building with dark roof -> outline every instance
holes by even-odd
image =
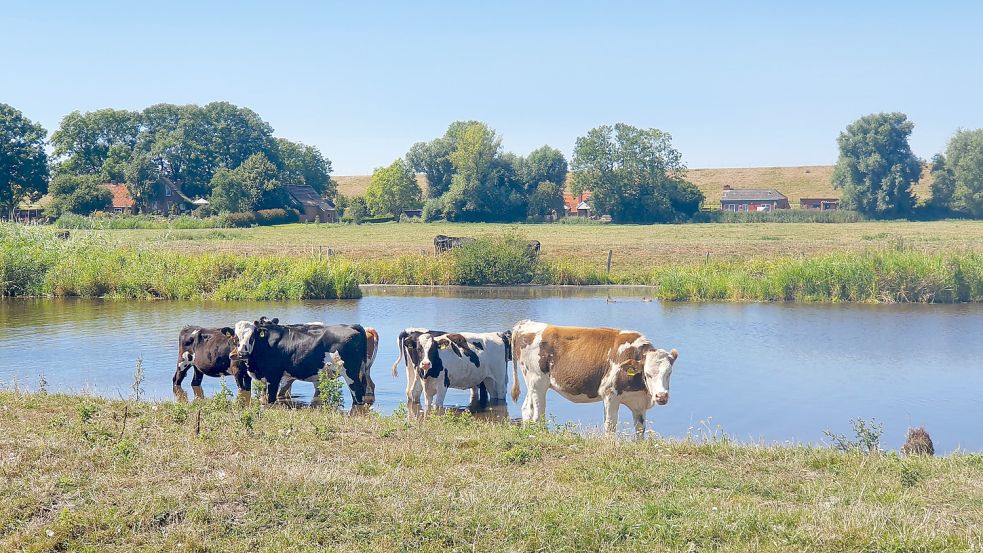
[[[778,209],[789,209],[790,205],[787,197],[774,189],[735,189],[725,184],[721,201],[721,210],[725,211],[744,212],[767,211]]]
[[[332,223],[337,222],[337,214],[336,207],[329,201],[321,197],[311,186],[305,185],[286,185],[285,188],[290,198],[300,206],[300,220],[303,222],[325,222]]]

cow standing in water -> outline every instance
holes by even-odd
[[[200,388],[204,376],[219,377],[226,375],[233,376],[239,390],[248,392],[251,388],[251,379],[244,367],[245,361],[230,359],[230,354],[234,346],[229,333],[232,329],[208,328],[197,326],[186,326],[179,333],[179,347],[176,371],[172,380],[174,386],[179,389],[189,370],[194,370],[191,386]]]
[[[229,356],[233,359],[247,359],[250,376],[267,382],[267,400],[270,405],[276,402],[281,382],[286,376],[297,380],[314,381],[319,377],[320,371],[326,370],[331,377],[342,376],[348,385],[355,405],[370,404],[374,402],[374,385],[370,376],[370,360],[367,331],[360,325],[325,325],[318,322],[300,325],[280,325],[276,319],[270,320],[263,319],[255,322],[239,321],[232,333],[235,338],[235,347]]]
[[[551,388],[569,400],[578,403],[604,402],[605,412],[605,430],[612,434],[617,428],[619,406],[624,404],[633,412],[635,429],[640,436],[644,433],[646,411],[656,405],[666,405],[669,400],[669,385],[673,365],[679,355],[675,349],[668,351],[657,348],[638,332],[606,328],[565,327],[525,320],[516,324],[512,332],[513,378],[512,397],[516,402],[520,392],[517,373],[521,369],[527,388],[527,394],[522,406],[522,420],[544,420],[547,391]]]
[[[379,339],[379,334],[373,327],[365,327],[365,331],[367,343],[368,356],[366,372],[369,372],[373,364],[378,351]],[[285,373],[281,381],[280,388],[277,395],[278,400],[290,400],[292,396],[292,385],[297,379]],[[314,393],[313,398],[316,402],[320,397],[320,372],[304,380],[314,385]],[[308,325],[319,325],[324,326],[323,323],[308,323],[305,325],[285,325],[287,326],[303,328]]]

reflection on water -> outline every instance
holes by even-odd
[[[710,417],[736,440],[822,442],[824,429],[849,436],[852,417],[876,418],[885,425],[884,446],[899,447],[909,425],[926,425],[939,451],[983,450],[983,428],[978,426],[979,396],[983,381],[983,306],[733,304],[663,303],[642,301],[652,290],[645,288],[521,287],[455,289],[370,287],[362,300],[259,303],[102,301],[96,300],[1,300],[0,308],[0,385],[36,388],[42,373],[50,391],[92,392],[112,397],[128,397],[137,359],[142,357],[147,393],[151,398],[189,400],[220,391],[219,379],[206,378],[199,390],[169,391],[177,359],[177,334],[184,325],[224,326],[265,315],[287,322],[359,322],[377,328],[382,340],[372,376],[376,383],[375,411],[389,414],[405,401],[404,367],[394,381],[387,373],[397,356],[396,337],[405,326],[422,326],[448,330],[501,331],[526,318],[564,324],[639,329],[661,347],[676,347],[681,355],[673,373],[670,405],[649,411],[650,428],[664,436],[683,437]],[[546,414],[555,421],[597,428],[603,419],[601,404],[573,404],[550,392]],[[519,407],[512,403],[476,412],[475,417],[518,418]],[[293,387],[293,402],[307,405],[313,396],[314,385],[297,380]],[[446,399],[447,405],[467,406],[469,391],[451,390]],[[231,378],[225,385],[235,391]]]

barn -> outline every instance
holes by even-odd
[[[800,208],[805,209],[826,211],[827,210],[835,210],[839,208],[840,200],[837,198],[800,198]]]
[[[729,185],[725,185],[721,199],[721,211],[746,212],[769,211],[779,209],[790,209],[790,205],[787,197],[774,189],[734,189]]]
[[[321,197],[310,185],[287,185],[285,188],[288,194],[301,208],[300,220],[303,222],[318,222],[333,223],[337,222],[337,214],[336,207],[330,202]]]

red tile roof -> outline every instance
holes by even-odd
[[[564,203],[568,213],[577,214],[577,206],[583,201],[589,200],[592,192],[586,191],[580,195],[576,196],[569,192],[564,192]]]
[[[127,186],[124,184],[119,184],[107,183],[103,185],[112,193],[112,208],[123,208],[128,209],[133,207],[135,203],[128,190]]]

